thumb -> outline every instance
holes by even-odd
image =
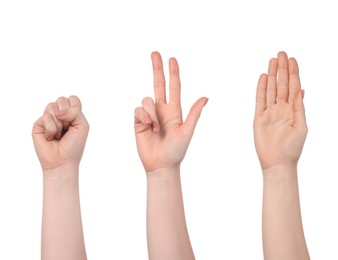
[[[184,127],[186,130],[186,132],[191,134],[192,135],[196,126],[202,111],[203,107],[207,104],[209,98],[203,97],[201,98],[195,102],[190,111],[184,123]]]
[[[89,129],[89,125],[79,106],[73,106],[68,109],[62,110],[55,112],[55,114],[56,118],[64,122],[68,123],[75,128],[79,130],[86,131],[90,130]]]
[[[293,110],[294,122],[296,126],[296,128],[304,128],[304,130],[307,126],[306,125],[305,110],[303,101],[304,95],[304,90],[300,90],[296,96],[295,100],[293,102]]]

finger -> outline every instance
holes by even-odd
[[[68,99],[65,97],[59,97],[56,101],[55,103],[58,105],[58,109],[61,110],[67,110],[71,107],[71,103],[70,103],[69,99]],[[67,122],[63,122],[63,130],[65,130],[69,127],[69,123]]]
[[[69,109],[71,105],[69,100],[65,97],[59,97],[56,101],[55,103],[58,105],[59,110],[64,110]]]
[[[288,63],[289,65],[289,100],[291,103],[294,99],[296,95],[301,89],[301,84],[299,74],[299,68],[296,59],[292,58],[290,58]]]
[[[88,131],[89,129],[89,125],[79,106],[71,106],[69,109],[65,110],[60,110],[55,113],[56,118],[62,121],[67,123],[72,126],[78,130],[83,131]]]
[[[134,114],[135,116],[135,124],[151,125],[153,121],[147,112],[141,107],[137,107],[135,110]]]
[[[34,122],[32,130],[32,134],[35,135],[39,135],[43,134],[44,135],[45,133],[43,123],[43,116],[41,117],[37,120]]]
[[[151,129],[155,132],[157,132],[159,131],[159,127],[156,127],[154,130],[154,122],[151,118],[149,114],[145,111],[143,107],[139,107],[135,109],[135,133],[137,134],[145,131]]]
[[[51,140],[53,138],[60,139],[62,134],[63,126],[64,128],[63,122],[55,117],[55,113],[59,111],[59,106],[55,103],[51,103],[46,106],[46,108],[44,112],[43,121],[47,140]],[[52,127],[52,121],[56,128]]]
[[[306,130],[307,128],[305,113],[304,103],[303,102],[304,94],[304,90],[300,90],[296,95],[293,104],[294,122],[296,126],[296,128]]]
[[[277,60],[276,58],[272,58],[269,63],[268,73],[267,86],[267,91],[266,95],[267,101],[267,106],[273,105],[276,104],[276,86],[277,68]]]
[[[148,97],[147,97],[143,99],[142,104],[143,108],[150,117],[152,121],[152,127],[154,132],[158,132],[160,129],[160,125],[157,117],[156,108],[155,104],[152,98]]]
[[[289,96],[289,81],[288,62],[288,58],[286,53],[284,52],[279,52],[278,55],[278,61],[277,80],[278,78],[277,85],[277,101],[280,102],[288,102]]]
[[[161,56],[158,52],[153,52],[151,56],[153,68],[154,87],[155,101],[157,103],[166,103],[166,98],[165,79],[163,69],[163,64]]]
[[[80,111],[82,109],[82,105],[80,100],[77,96],[73,95],[68,98],[68,99],[71,106],[74,106],[79,107]]]
[[[56,117],[59,119],[63,120],[64,124],[67,123],[71,125],[80,130],[88,131],[89,129],[89,125],[83,113],[82,112],[82,105],[80,100],[77,96],[73,95],[68,98],[68,101],[70,105],[69,109],[62,110],[56,113]]]
[[[49,113],[47,113],[41,118],[43,119],[39,122],[42,123],[42,128],[44,129],[44,133],[46,140],[50,141],[54,139],[53,138],[57,136],[59,138],[60,135],[61,137],[61,132],[62,128],[58,127],[55,120],[53,115]]]
[[[169,92],[169,102],[177,105],[180,106],[180,100],[181,86],[179,72],[179,68],[177,60],[175,58],[171,58],[169,61],[169,71],[170,75]]]
[[[263,112],[266,108],[266,98],[267,84],[268,78],[267,74],[262,74],[259,79],[257,87],[256,98],[256,113]]]
[[[195,102],[190,111],[183,125],[189,135],[192,136],[193,133],[198,121],[201,114],[201,112],[203,108],[207,103],[209,98],[203,97],[201,98]]]

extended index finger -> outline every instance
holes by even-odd
[[[153,52],[151,56],[153,68],[154,88],[155,99],[155,103],[166,103],[166,97],[165,80],[163,68],[163,64],[162,59],[160,53],[156,52]]]

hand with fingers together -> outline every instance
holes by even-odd
[[[310,259],[306,245],[301,216],[297,174],[297,164],[301,154],[307,133],[307,127],[303,102],[304,92],[301,88],[298,65],[294,58],[288,59],[286,52],[279,52],[277,58],[270,59],[268,74],[262,74],[258,82],[256,100],[256,109],[254,123],[254,136],[256,149],[263,173],[264,186],[263,197],[263,243],[264,259],[283,260],[297,260]]]
[[[89,129],[87,121],[81,110],[81,102],[75,95],[68,98],[62,97],[55,102],[47,105],[43,115],[34,124],[32,134],[36,152],[40,161],[43,172],[43,208],[42,229],[41,252],[41,259],[46,260],[64,260],[68,259],[79,260],[86,260],[86,253],[83,235],[81,215],[79,195],[79,166],[84,149]]]
[[[256,102],[256,110],[254,122],[254,134],[257,153],[260,160],[262,169],[267,169],[274,166],[296,166],[299,158],[301,154],[307,133],[307,127],[305,117],[305,112],[303,103],[304,91],[301,87],[297,62],[294,58],[288,59],[286,53],[280,52],[277,59],[272,57],[269,64],[268,75],[262,74],[258,82]]]
[[[200,98],[192,107],[185,121],[183,123],[180,95],[181,85],[180,81],[178,64],[175,58],[169,59],[169,101],[167,101],[166,94],[166,86],[161,56],[157,51],[151,54],[153,69],[154,81],[155,103],[150,97],[143,99],[142,106],[135,109],[135,130],[137,147],[139,155],[147,175],[147,231],[149,259],[194,259],[193,253],[189,238],[185,220],[183,201],[180,179],[180,165],[184,157],[189,145],[202,110],[208,100],[207,98]]]

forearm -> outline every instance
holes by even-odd
[[[179,168],[174,170],[170,169],[160,169],[147,174],[147,232],[149,259],[162,260],[168,259],[183,260],[195,259],[190,242],[185,219],[184,209],[181,185]]]
[[[305,240],[302,223],[299,196],[297,174],[297,167],[274,167],[263,171],[264,181],[263,206],[263,241],[264,255],[266,260],[275,260],[282,259],[295,260],[310,259]]]
[[[42,243],[41,252],[42,260],[82,260],[86,259],[86,255],[83,234],[81,217],[79,193],[78,168],[65,168],[52,171],[44,174],[43,187],[43,210],[42,233]]]

